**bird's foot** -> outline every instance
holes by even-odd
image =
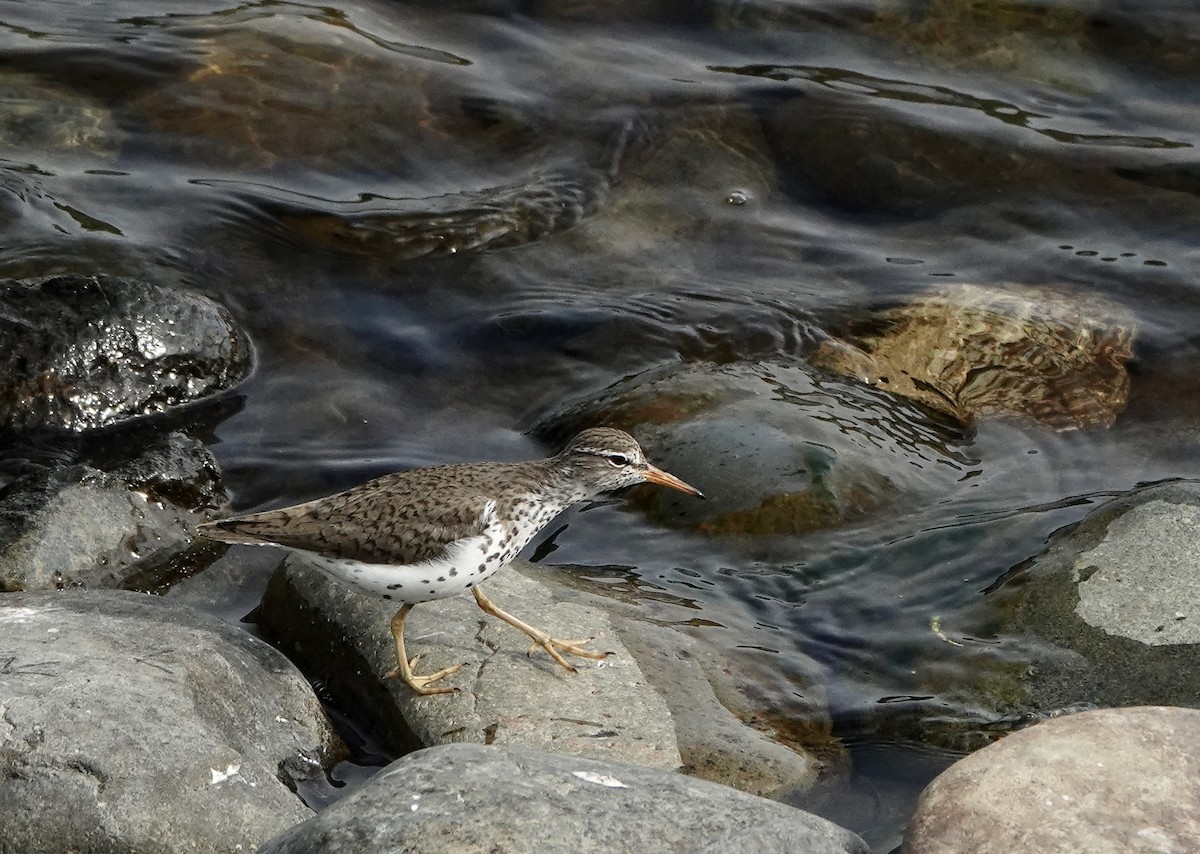
[[[389,678],[401,678],[415,694],[424,696],[453,693],[459,692],[457,687],[445,686],[433,688],[427,686],[461,670],[465,665],[460,663],[440,670],[425,676],[417,676],[411,671],[421,656],[417,655],[408,660],[405,664],[392,668],[385,676]]]
[[[545,649],[555,661],[570,672],[574,673],[578,670],[563,658],[559,651],[572,655],[597,660],[603,660],[615,653],[597,651],[584,648],[583,644],[589,643],[595,638],[589,638],[573,640],[560,640],[547,635],[543,637],[534,637],[535,642],[526,650],[529,657],[539,648]]]
[[[529,656],[539,647],[546,650],[555,662],[570,672],[577,673],[576,669],[564,659],[559,650],[568,654],[598,660],[602,660],[614,653],[608,652],[601,652],[585,649],[582,645],[591,642],[592,638],[577,640],[559,640],[498,608],[486,595],[480,587],[474,587],[472,591],[479,607],[486,612],[504,621],[523,632],[534,641],[528,652]]]

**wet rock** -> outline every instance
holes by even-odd
[[[868,852],[867,846],[854,834],[808,813],[715,784],[658,770],[524,749],[462,745],[450,745],[423,750],[398,760],[354,793],[316,817],[268,842],[261,850],[265,854],[316,850],[335,852],[401,850],[421,853],[454,850],[537,850],[546,854],[619,851],[688,852]]]
[[[731,704],[733,691],[719,681],[714,654],[697,641],[675,630],[625,618],[617,623],[617,631],[632,650],[635,659],[649,681],[665,698],[675,727],[684,773],[757,795],[769,797],[814,788],[821,777],[831,776],[834,757],[844,758],[830,731],[824,733],[822,756],[811,752],[812,745],[799,745],[793,750],[745,724],[725,704]],[[722,689],[719,698],[714,683]]]
[[[752,675],[752,664],[745,659],[717,649],[700,637],[675,629],[669,616],[646,611],[647,595],[657,598],[662,592],[640,589],[636,574],[630,573],[629,586],[595,585],[587,581],[587,568],[519,562],[516,566],[521,575],[541,581],[559,598],[584,604],[608,613],[615,629],[650,684],[661,694],[671,713],[684,773],[758,795],[781,798],[825,786],[849,773],[849,754],[833,732],[820,665],[811,660],[789,662],[795,670],[808,670],[808,679],[796,684],[806,701],[793,700],[792,714],[786,719],[773,719],[761,698],[754,698],[748,688],[768,677]]]
[[[1200,486],[1184,483],[1168,483],[1139,489],[1105,505],[1078,524],[1056,535],[1045,551],[1009,572],[977,605],[941,624],[939,619],[930,626],[944,641],[913,668],[920,692],[935,699],[890,711],[880,728],[888,734],[962,750],[976,749],[1016,730],[1071,710],[1140,704],[1191,705],[1200,693],[1200,673],[1196,653],[1200,638],[1200,615],[1195,606],[1195,536],[1200,527]]]
[[[746,724],[756,713],[723,672],[728,665],[702,643],[678,632],[639,621],[634,610],[595,594],[561,588],[541,568],[522,563],[488,583],[497,596],[539,625],[558,618],[561,630],[578,636],[597,635],[594,647],[617,653],[601,665],[578,660],[579,674],[571,677],[541,658],[527,659],[523,637],[482,614],[468,595],[417,607],[407,623],[410,652],[422,651],[422,670],[467,661],[468,668],[450,678],[464,693],[430,700],[414,698],[401,684],[380,677],[395,664],[388,626],[394,607],[354,593],[291,560],[270,584],[260,619],[346,707],[361,710],[398,751],[456,740],[552,748],[564,752],[674,769],[756,794],[771,795],[810,789],[844,766],[845,754],[832,736],[825,708],[812,709],[811,719],[826,722],[792,745],[779,744],[769,726],[765,732]]]
[[[0,596],[0,646],[5,650],[0,686],[0,812],[4,817],[4,848],[15,851],[159,851],[192,852],[251,850],[264,839],[312,814],[292,791],[298,783],[332,765],[340,746],[307,682],[281,654],[245,633],[192,609],[142,594],[112,591],[67,591],[59,593],[19,593]]]
[[[1200,526],[1200,487],[1185,483],[1169,483],[1137,490],[1100,508],[1072,529],[1057,536],[1048,549],[1008,579],[1001,591],[1020,594],[1015,626],[1072,653],[1054,667],[1047,661],[1034,676],[1029,693],[1044,707],[1085,700],[1104,705],[1143,703],[1186,706],[1200,694],[1200,668],[1193,663],[1200,638],[1200,608],[1195,605],[1195,538]]]
[[[464,662],[466,667],[446,681],[461,691],[452,695],[417,697],[400,681],[383,677],[395,664],[395,647],[388,627],[397,607],[381,599],[358,593],[291,557],[269,584],[260,615],[264,629],[347,707],[363,713],[396,751],[458,741],[545,748],[581,756],[600,757],[673,770],[682,764],[667,706],[646,680],[603,613],[596,609],[555,601],[546,587],[509,570],[488,583],[489,594],[497,605],[560,637],[595,637],[593,648],[615,653],[600,663],[582,659],[574,662],[580,672],[571,675],[545,656],[526,657],[527,637],[479,610],[472,596],[459,596],[416,606],[406,623],[406,642],[410,656],[421,653],[421,673]]]
[[[933,781],[922,794],[902,847],[907,854],[1032,851],[1048,854],[1088,851],[1188,851],[1200,849],[1200,767],[1195,746],[1200,735],[1200,711],[1182,708],[1140,707],[1092,711],[1052,720],[1014,734],[954,764]]]
[[[62,275],[33,281],[0,280],[0,428],[18,432],[45,429],[80,432],[117,424],[141,416],[166,412],[229,388],[249,374],[252,358],[249,343],[225,309],[203,296],[135,280],[101,276]]]
[[[265,593],[269,581],[280,564],[279,555],[265,549],[248,552],[244,550],[228,550],[201,570],[176,581],[162,595],[167,598],[217,616],[235,624],[242,622],[256,611]]]
[[[1127,402],[1130,381],[1125,364],[1132,358],[1133,322],[1129,313],[1101,298],[1011,285],[1000,289],[966,285],[917,298],[906,304],[878,311],[851,323],[844,338],[828,341],[810,356],[814,365],[910,398],[968,424],[980,416],[1021,416],[1060,430],[1112,425]]]
[[[645,490],[635,492],[631,499],[667,524],[691,526],[711,535],[786,535],[833,527],[892,506],[900,496],[941,493],[966,472],[971,462],[954,446],[963,439],[919,407],[861,384],[824,377],[802,366],[762,362],[721,365],[699,363],[648,372],[620,383],[569,408],[545,417],[535,429],[551,441],[561,441],[581,426],[604,423],[630,430],[662,468],[681,472],[710,498],[705,502],[683,502],[673,496]]]
[[[228,505],[217,462],[203,444],[180,433],[170,433],[127,461],[89,461],[110,466],[107,471],[87,463],[35,468],[0,489],[0,588],[5,591],[47,589],[69,586],[110,587],[128,585],[136,578],[143,589],[157,588],[169,562],[190,548],[196,525]]]

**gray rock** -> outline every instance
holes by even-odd
[[[757,795],[770,796],[814,788],[820,776],[829,775],[830,758],[843,754],[830,734],[822,748],[823,760],[805,749],[812,745],[789,748],[742,722],[728,706],[746,704],[728,684],[712,684],[718,673],[717,655],[700,642],[673,629],[622,618],[615,626],[652,686],[659,690],[670,708],[685,773]],[[814,711],[814,718],[820,720],[822,710]]]
[[[680,614],[656,608],[639,594],[626,598],[613,586],[591,584],[585,567],[515,562],[513,570],[543,583],[555,598],[588,605],[608,614],[617,633],[650,683],[664,698],[671,714],[685,773],[763,796],[780,798],[812,790],[818,782],[827,784],[849,772],[849,756],[840,740],[835,738],[826,700],[822,667],[815,661],[792,660],[792,668],[808,670],[809,679],[799,686],[808,703],[801,714],[804,724],[797,727],[794,717],[772,721],[762,701],[748,696],[743,686],[762,685],[764,680],[751,674],[755,665],[750,660],[716,648],[699,636],[674,628]]]
[[[146,587],[153,587],[163,565],[190,545],[197,524],[228,503],[216,461],[203,444],[180,433],[173,433],[147,448],[138,457],[116,463],[109,472],[82,463],[51,469],[41,469],[21,476],[0,492],[0,590],[35,590],[77,585],[111,587],[127,584],[138,575]]]
[[[1200,612],[1196,605],[1196,538],[1200,530],[1200,486],[1186,483],[1170,483],[1136,490],[1100,508],[1075,527],[1057,537],[1049,549],[1023,570],[1026,580],[1015,626],[1066,651],[1066,655],[1049,657],[1031,674],[1028,693],[1035,706],[1043,708],[1085,701],[1103,705],[1153,704],[1190,705],[1200,693],[1200,669],[1197,665],[1196,645],[1200,640]]]
[[[600,757],[671,770],[682,765],[670,714],[661,696],[650,686],[601,610],[555,600],[544,585],[507,570],[487,584],[495,604],[562,638],[596,637],[593,648],[615,653],[602,662],[577,659],[578,674],[569,674],[543,654],[527,657],[528,639],[516,630],[482,612],[469,595],[418,605],[405,623],[408,653],[422,655],[418,672],[429,672],[461,662],[467,666],[446,681],[460,690],[459,694],[417,698],[401,681],[383,676],[396,664],[389,624],[396,607],[381,599],[356,593],[297,559],[290,558],[269,585],[261,610],[262,625],[278,643],[348,706],[359,710],[397,751],[455,741],[546,748],[581,756]]]
[[[248,375],[252,360],[250,344],[223,307],[200,295],[145,282],[111,277],[65,275],[33,281],[0,280],[0,429],[26,431],[44,428],[80,432],[170,410],[227,389]]]
[[[95,851],[154,851],[193,852],[251,850],[262,840],[312,814],[293,793],[294,786],[332,764],[338,743],[308,683],[280,652],[217,619],[155,597],[119,591],[66,591],[59,593],[17,593],[0,598],[0,774],[0,808],[4,829],[0,850],[28,852]]]
[[[891,733],[962,750],[972,750],[1047,717],[1088,708],[1149,704],[1190,706],[1200,694],[1200,666],[1196,648],[1200,638],[1200,613],[1196,605],[1196,538],[1200,528],[1200,484],[1170,482],[1136,489],[1100,507],[1081,522],[1056,534],[1044,552],[1014,569],[979,602],[944,627],[939,619],[931,623],[931,632],[943,638],[913,669],[932,701],[908,704],[903,714],[891,709],[880,725]],[[1005,639],[1001,645],[972,640],[999,633]]]
[[[906,834],[903,850],[909,854],[943,854],[1036,851],[1045,854],[1088,852],[1188,852],[1200,849],[1200,711],[1180,708],[1139,707],[1091,711],[1051,720],[1016,733],[957,762],[925,788]]]
[[[1200,528],[1200,504],[1178,504],[1153,499],[1112,520],[1101,543],[1076,557],[1079,600],[1075,613],[1087,624],[1112,636],[1128,638],[1150,646],[1200,643],[1200,603],[1195,600],[1196,538]]]
[[[259,849],[262,854],[309,851],[350,852],[538,851],[542,854],[628,851],[651,852],[868,852],[866,844],[851,832],[805,812],[709,782],[657,770],[529,750],[458,744],[426,749],[398,760],[354,793],[312,819],[280,835]]]

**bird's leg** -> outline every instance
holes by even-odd
[[[598,660],[602,660],[613,653],[609,652],[599,652],[582,648],[582,644],[590,642],[592,638],[577,640],[559,640],[511,615],[497,607],[483,592],[478,586],[472,589],[477,603],[482,610],[506,622],[529,636],[535,641],[528,651],[529,656],[539,646],[547,651],[555,661],[570,672],[577,672],[575,668],[564,659],[558,650],[574,655]]]
[[[386,677],[400,677],[417,695],[432,695],[458,692],[458,688],[450,687],[430,688],[426,686],[460,670],[465,665],[459,664],[445,668],[427,676],[416,676],[411,670],[420,656],[415,656],[410,660],[406,655],[403,636],[403,625],[406,617],[413,607],[411,603],[400,608],[391,621],[391,630],[396,646],[397,666],[387,673]]]

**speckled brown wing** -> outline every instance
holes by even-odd
[[[479,477],[481,465],[441,466],[386,475],[340,493],[289,507],[220,520],[201,527],[201,534],[226,542],[257,545],[274,544],[310,551],[328,557],[389,564],[408,564],[441,557],[448,545],[460,539],[483,534],[489,507],[488,478]]]

